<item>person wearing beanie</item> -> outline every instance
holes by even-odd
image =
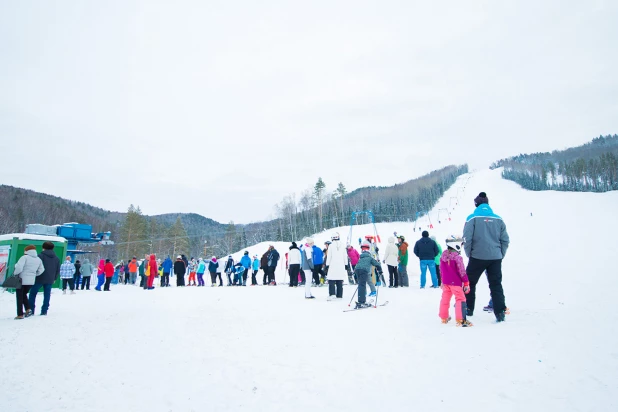
[[[399,287],[400,283],[399,274],[397,269],[398,263],[398,249],[395,243],[395,238],[391,236],[388,239],[388,243],[385,249],[385,253],[383,261],[387,266],[389,274],[389,288],[395,288]]]
[[[62,286],[63,294],[66,294],[67,284],[68,283],[70,288],[71,294],[75,294],[74,275],[76,270],[74,265],[71,261],[71,257],[67,256],[64,262],[60,268],[60,277],[62,280]]]
[[[216,256],[212,256],[208,265],[208,270],[210,274],[211,278],[211,287],[215,287],[216,285],[217,274],[217,270],[219,267],[219,263],[217,260]],[[220,286],[222,286],[222,279],[220,275],[219,276]]]
[[[185,285],[185,281],[184,277],[186,273],[187,266],[182,256],[183,255],[179,255],[174,263],[173,268],[174,274],[176,275],[177,279],[176,278],[177,287],[184,287]]]
[[[278,262],[280,255],[273,245],[269,246],[268,261],[268,281],[270,286],[276,286],[276,282],[275,273]]]
[[[167,287],[171,286],[169,284],[170,274],[172,271],[173,267],[173,263],[169,255],[164,260],[162,264],[163,272],[163,274],[160,282],[162,287]]]
[[[419,258],[420,262],[421,277],[420,280],[420,288],[424,290],[426,282],[426,272],[429,268],[432,282],[432,288],[438,288],[435,259],[438,254],[438,248],[436,242],[429,238],[429,233],[426,231],[422,231],[422,238],[416,242],[414,249],[414,254]]]
[[[371,304],[366,303],[366,286],[370,279],[370,275],[372,268],[372,266],[376,268],[380,268],[380,263],[372,257],[370,250],[371,246],[369,242],[366,240],[361,243],[361,253],[359,259],[355,268],[355,272],[357,276],[358,284],[358,300],[356,303],[356,309],[360,309],[372,306]]]
[[[253,256],[252,265],[252,277],[251,286],[256,286],[258,285],[256,277],[260,267],[260,259],[258,258],[258,254]]]
[[[300,271],[301,263],[301,254],[300,250],[295,242],[293,242],[289,248],[288,257],[290,282],[289,287],[298,287],[298,276]]]
[[[44,271],[40,274],[36,276],[35,282],[30,291],[29,296],[29,305],[33,314],[35,310],[36,296],[42,286],[44,295],[43,304],[41,308],[41,315],[46,317],[48,310],[50,301],[52,285],[58,279],[60,272],[60,261],[53,249],[54,249],[54,243],[47,241],[42,244],[43,251],[38,256],[43,263]]]
[[[466,295],[467,309],[467,315],[472,317],[475,306],[475,290],[482,273],[486,271],[493,305],[493,310],[497,321],[501,322],[505,320],[506,309],[505,300],[502,284],[502,274],[501,265],[507,251],[510,241],[505,223],[500,216],[494,213],[488,203],[488,195],[482,191],[474,200],[475,210],[466,220],[463,234],[464,242],[463,249],[469,260],[466,270],[470,284],[470,293]]]
[[[110,291],[110,286],[113,275],[114,277],[115,268],[113,264],[110,259],[106,259],[105,261],[104,270],[105,280],[104,287],[103,291]]]
[[[20,289],[16,289],[15,291],[17,307],[17,313],[16,320],[24,319],[24,317],[28,317],[33,314],[28,299],[28,293],[35,282],[37,276],[41,275],[44,270],[43,262],[37,255],[35,245],[27,245],[24,250],[24,254],[15,265],[13,275],[21,278],[22,285]]]

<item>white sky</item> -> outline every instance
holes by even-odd
[[[618,1],[311,1],[133,1],[0,1],[0,150],[3,168],[0,182],[82,201],[111,210],[125,211],[130,203],[140,205],[144,213],[195,212],[222,222],[248,223],[273,216],[273,206],[288,194],[306,189],[321,176],[332,191],[340,180],[351,190],[366,185],[393,185],[453,163],[469,163],[472,168],[485,167],[494,160],[523,152],[548,151],[581,144],[601,134],[618,133]]]

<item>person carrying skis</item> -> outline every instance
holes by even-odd
[[[463,258],[460,256],[463,239],[452,237],[446,240],[447,250],[443,252],[440,258],[440,268],[442,275],[442,295],[440,303],[439,313],[442,323],[446,324],[450,321],[449,310],[451,296],[455,296],[455,313],[457,326],[473,326],[473,324],[466,319],[466,299],[465,294],[470,293],[469,281],[464,267]]]
[[[358,282],[358,302],[356,302],[356,309],[360,309],[372,306],[366,302],[366,286],[372,266],[379,268],[381,264],[371,256],[370,250],[371,246],[369,242],[366,240],[361,243],[361,253],[357,264],[355,270]]]
[[[502,284],[502,274],[501,265],[510,242],[506,227],[501,217],[495,214],[488,204],[488,198],[485,192],[481,192],[474,200],[476,208],[473,214],[468,217],[464,227],[464,250],[469,259],[468,265],[466,269],[470,282],[470,293],[466,296],[467,306],[467,315],[472,317],[474,310],[476,285],[482,274],[486,270],[495,316],[498,323],[505,320],[506,309],[505,300]]]

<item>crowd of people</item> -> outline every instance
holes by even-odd
[[[41,253],[37,255],[35,245],[26,246],[24,254],[15,265],[14,275],[20,277],[22,286],[17,291],[17,320],[34,315],[37,294],[42,287],[44,296],[40,314],[47,315],[52,285],[59,276],[64,294],[69,290],[72,295],[81,285],[81,290],[90,290],[90,278],[97,273],[96,291],[111,291],[110,284],[138,285],[146,290],[154,290],[157,277],[160,287],[170,287],[170,277],[176,277],[176,287],[193,286],[206,287],[205,275],[210,275],[210,287],[223,287],[223,272],[227,279],[227,286],[247,286],[248,276],[251,272],[251,286],[258,286],[258,271],[263,270],[262,285],[276,286],[275,273],[281,257],[272,244],[262,256],[250,256],[247,250],[237,263],[230,254],[223,263],[216,255],[209,258],[188,258],[182,253],[173,262],[169,255],[163,261],[151,253],[140,260],[134,257],[126,262],[122,261],[115,265],[108,259],[101,259],[96,269],[87,259],[73,263],[68,255],[62,265],[54,252],[53,242],[45,242]],[[442,288],[439,315],[443,324],[450,321],[449,308],[451,297],[455,297],[455,315],[458,326],[472,326],[467,317],[474,314],[476,285],[483,273],[487,273],[492,301],[488,306],[494,311],[497,321],[502,322],[507,311],[502,286],[501,264],[509,244],[509,238],[503,220],[491,210],[486,193],[482,192],[474,200],[476,209],[466,220],[462,237],[453,236],[445,241],[448,250],[443,251],[438,241],[425,230],[412,249],[420,264],[420,289],[426,288],[426,272],[430,274],[432,288]],[[289,287],[305,287],[305,299],[314,299],[310,288],[329,285],[329,300],[342,299],[346,271],[349,284],[358,284],[356,308],[370,307],[366,297],[376,296],[376,287],[386,285],[379,256],[379,250],[374,238],[369,237],[360,244],[361,254],[350,244],[345,245],[345,259],[337,260],[340,240],[337,236],[326,242],[322,248],[317,247],[313,239],[308,237],[300,246],[293,241],[285,255],[285,265],[289,278]],[[386,264],[389,276],[389,288],[410,287],[407,270],[409,247],[405,237],[396,233],[388,239],[382,263]],[[468,266],[464,267],[462,249],[469,258]],[[329,270],[333,264],[343,266],[345,270],[338,266],[338,270]]]

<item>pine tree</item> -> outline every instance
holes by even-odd
[[[174,225],[170,228],[168,232],[168,236],[171,246],[172,256],[176,256],[180,254],[189,254],[189,243],[186,230],[181,220],[180,216],[178,216]]]
[[[131,204],[128,209],[124,222],[121,223],[119,229],[119,235],[120,243],[124,245],[125,258],[128,259],[134,256],[138,256],[139,257],[147,251],[147,245],[145,241],[147,238],[147,222],[139,207],[135,207]]]
[[[341,207],[341,212],[342,220],[341,225],[343,226],[345,222],[344,223],[345,215],[344,217],[343,201],[344,197],[347,193],[347,189],[346,188],[343,184],[341,181],[337,186],[336,193],[339,198]]]
[[[323,198],[326,185],[320,176],[314,187],[314,196],[316,200],[318,208],[319,215],[318,224],[318,230],[322,231],[323,227],[323,222],[322,218],[323,214]]]

